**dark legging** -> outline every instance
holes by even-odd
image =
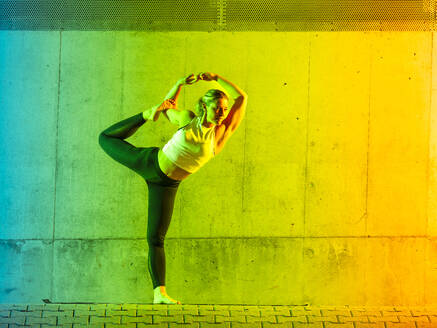
[[[161,286],[165,286],[165,262],[164,239],[170,223],[174,206],[174,202],[177,190],[181,181],[172,179],[163,173],[159,167],[158,162],[158,155],[159,147],[136,147],[124,140],[134,134],[142,124],[143,125],[146,121],[140,113],[114,124],[99,134],[99,144],[108,155],[118,162],[126,166],[134,171],[144,178],[148,186],[148,216],[147,239],[149,248],[148,259],[148,268],[152,279],[153,287]]]

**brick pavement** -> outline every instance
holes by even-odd
[[[72,328],[81,327],[118,328],[122,327],[131,328],[151,327],[158,328],[194,327],[199,328],[237,328],[241,327],[272,328],[409,328],[437,328],[437,306],[419,307],[357,307],[342,306],[325,307],[303,306],[204,305],[124,304],[53,304],[0,304],[0,328],[30,327],[35,328],[47,328],[56,326]]]

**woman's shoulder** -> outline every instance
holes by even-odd
[[[192,115],[187,113],[184,115],[186,115],[185,118],[180,121],[181,125],[178,130],[186,128],[194,127],[194,125],[196,121],[197,116],[192,112],[190,111],[186,111],[192,113]]]
[[[179,120],[180,126],[185,126],[193,121],[197,116],[192,111],[188,110],[182,110],[179,115]]]

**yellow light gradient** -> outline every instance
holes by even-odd
[[[2,181],[0,247],[3,260],[0,264],[0,303],[28,302],[50,297],[57,301],[150,302],[153,295],[147,268],[147,186],[137,174],[109,158],[98,145],[98,135],[103,129],[160,102],[177,80],[188,75],[208,71],[222,75],[248,93],[248,103],[244,119],[221,153],[180,185],[165,245],[167,292],[174,298],[190,304],[414,305],[437,304],[437,112],[436,41],[432,32],[218,32],[12,31],[0,31],[1,74],[0,121],[2,152],[0,163]],[[162,114],[157,122],[148,121],[128,141],[138,147],[163,146],[177,129]],[[198,99],[210,88],[224,89],[215,82],[202,82],[183,88],[179,101],[179,108],[193,110]]]

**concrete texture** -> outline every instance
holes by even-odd
[[[147,266],[147,186],[139,176],[106,156],[97,143],[98,134],[110,125],[160,102],[178,78],[203,71],[217,72],[242,88],[249,96],[245,118],[222,152],[180,185],[166,242],[167,275],[166,282],[168,293],[191,304],[209,304],[416,305],[437,304],[437,114],[434,34],[430,32],[232,33],[48,32],[0,31],[0,102],[1,178],[0,219],[0,303],[40,302],[43,297],[53,301],[126,302],[152,302],[153,293]],[[156,122],[148,122],[128,141],[139,147],[163,146],[176,130],[163,116]],[[201,95],[210,88],[220,88],[216,82],[203,82],[183,88],[179,105],[190,110]]]

